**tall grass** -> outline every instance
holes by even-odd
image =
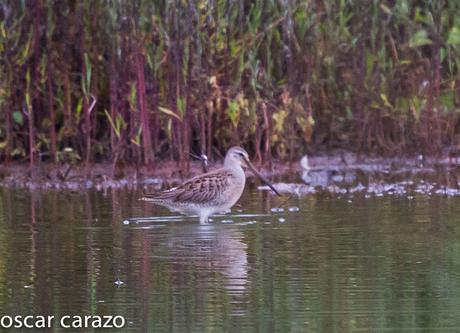
[[[66,158],[80,159],[88,168],[93,161],[108,160],[153,165],[160,159],[174,159],[187,169],[190,151],[220,156],[230,145],[243,144],[261,161],[272,158],[293,159],[306,152],[322,148],[345,147],[361,152],[395,154],[419,152],[435,154],[447,145],[459,145],[460,65],[460,1],[434,1],[270,0],[116,1],[6,0],[0,3],[0,156],[1,160],[28,159],[32,166],[40,160],[59,161]]]

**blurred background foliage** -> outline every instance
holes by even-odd
[[[344,148],[366,153],[391,154],[416,153],[435,154],[459,145],[460,67],[460,1],[429,1],[389,0],[380,1],[324,0],[214,0],[128,1],[1,0],[0,6],[0,159],[4,161],[28,159],[32,166],[40,160],[57,162],[68,156],[87,165],[104,160],[154,165],[155,161],[173,159],[187,169],[191,151],[219,158],[231,144],[244,145],[259,163],[275,157],[286,160],[298,158],[304,153],[337,148]]]

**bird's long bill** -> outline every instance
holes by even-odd
[[[274,192],[279,196],[281,196],[281,195],[273,186],[268,180],[269,179],[265,178],[261,173],[260,174],[257,170],[249,160],[245,158],[245,161],[247,165],[255,175],[259,177],[261,181],[265,184]]]

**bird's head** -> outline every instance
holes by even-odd
[[[229,149],[226,155],[224,162],[224,167],[232,168],[236,165],[240,166],[244,168],[249,168],[254,174],[260,178],[262,182],[268,186],[279,196],[281,196],[279,193],[264,176],[260,173],[258,171],[250,161],[248,154],[245,149],[236,146]]]

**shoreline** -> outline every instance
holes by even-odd
[[[190,169],[187,175],[183,175],[175,162],[158,162],[154,167],[143,166],[138,168],[134,166],[123,166],[122,170],[118,169],[112,178],[112,163],[94,163],[87,174],[84,165],[78,165],[43,163],[34,170],[35,174],[32,178],[29,165],[23,162],[15,162],[8,165],[0,164],[0,187],[35,190],[46,190],[50,189],[61,190],[84,190],[95,189],[99,191],[111,188],[147,188],[158,189],[176,184],[202,173],[200,161],[190,161]],[[299,163],[273,162],[271,168],[265,167],[260,168],[263,174],[272,177],[299,171]],[[210,172],[222,166],[221,162],[210,165]],[[248,171],[247,176],[253,177]]]
[[[111,188],[126,188],[130,189],[141,188],[160,189],[175,185],[187,179],[202,173],[200,161],[190,161],[190,169],[188,175],[182,175],[176,162],[170,161],[156,163],[154,167],[143,166],[138,168],[134,166],[126,166],[118,167],[115,172],[115,177],[112,177],[112,163],[105,162],[92,164],[88,176],[83,164],[76,165],[64,164],[41,163],[34,171],[35,175],[31,178],[29,165],[25,162],[14,162],[0,165],[0,187],[35,190],[84,190],[95,189],[99,191]],[[388,175],[396,175],[404,172],[417,173],[434,173],[436,168],[446,168],[450,169],[460,167],[460,158],[450,158],[446,156],[441,158],[401,157],[395,158],[362,156],[349,152],[333,152],[328,154],[308,157],[309,172],[344,172],[352,170],[368,173],[380,173]],[[264,175],[270,178],[276,178],[294,176],[301,178],[302,173],[307,171],[301,161],[289,162],[273,161],[270,165],[256,166]],[[215,163],[210,163],[210,171],[222,167],[222,161]],[[248,172],[247,177],[253,177],[252,173]]]

